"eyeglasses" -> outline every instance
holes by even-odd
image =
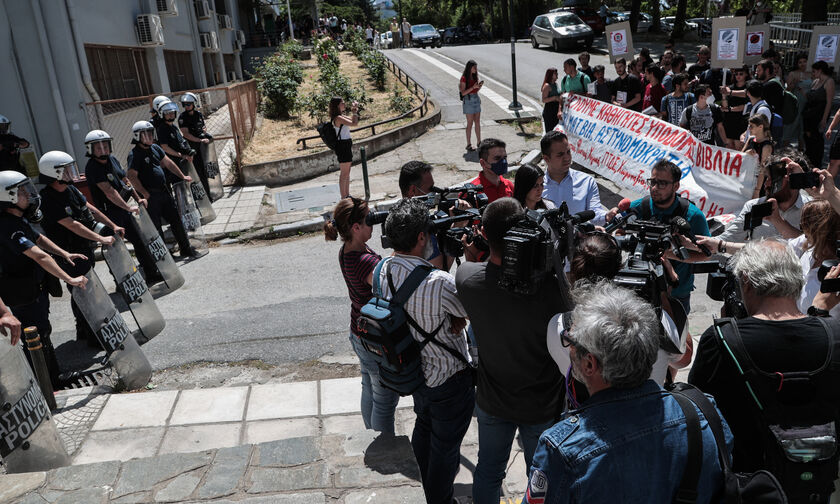
[[[561,343],[562,346],[567,348],[571,346],[577,346],[576,342],[570,337],[570,329],[565,329],[560,333]]]
[[[666,187],[675,183],[673,182],[675,181],[662,180],[651,178],[646,180],[647,183],[649,187],[654,188],[659,187],[657,186]]]

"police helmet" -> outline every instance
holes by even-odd
[[[0,115],[0,134],[4,134],[8,133],[10,129],[11,121],[6,117],[2,115]]]
[[[41,156],[39,163],[39,173],[50,181],[57,180],[70,183],[79,176],[78,170],[74,158],[67,153],[60,151],[50,151]]]
[[[187,92],[182,95],[180,99],[182,106],[184,106],[187,104],[191,104],[198,107],[198,98],[195,94],[191,92]]]
[[[149,131],[154,135],[155,131],[154,126],[150,122],[146,121],[136,121],[132,127],[132,134],[133,138],[132,143],[140,143],[140,138],[142,132]]]
[[[174,121],[174,116],[177,116],[178,111],[178,107],[176,103],[170,101],[161,105],[158,112],[159,116],[166,120],[167,120],[166,116],[171,113]]]
[[[160,107],[164,104],[172,101],[169,97],[162,95],[158,95],[160,96],[155,97],[152,103],[153,112],[160,114]]]
[[[17,171],[10,170],[6,171],[0,171],[0,209],[8,208],[17,205],[19,192],[22,187],[30,196],[38,197],[38,194],[29,178],[25,175]]]
[[[86,134],[84,141],[86,148],[86,155],[89,157],[95,157],[93,153],[93,144],[100,142],[108,142],[109,151],[112,151],[112,137],[106,132],[102,130],[93,130]]]

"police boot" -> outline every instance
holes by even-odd
[[[44,358],[48,369],[50,380],[54,390],[58,390],[61,389],[63,384],[60,378],[60,368],[57,359],[54,347],[49,334],[44,335],[40,335],[41,342],[43,349]]]

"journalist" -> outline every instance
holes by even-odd
[[[657,356],[659,323],[652,307],[633,292],[605,280],[575,291],[576,305],[572,315],[573,325],[562,334],[563,344],[569,347],[573,375],[585,385],[591,397],[581,409],[568,412],[561,421],[542,434],[534,457],[526,497],[528,504],[579,502],[596,503],[665,503],[673,501],[688,462],[686,424],[682,409],[671,395],[648,378]],[[718,502],[723,489],[723,476],[720,468],[715,440],[705,418],[699,413],[703,448],[696,503]],[[731,434],[723,423],[727,444],[731,445]]]
[[[505,234],[525,216],[521,203],[512,198],[502,198],[488,205],[482,215],[482,233],[490,247],[490,259],[484,263],[466,262],[459,267],[456,274],[458,296],[467,311],[478,344],[479,362],[475,409],[478,421],[479,453],[473,481],[473,501],[479,504],[499,502],[501,485],[504,478],[512,444],[517,428],[524,448],[525,469],[527,473],[539,437],[553,422],[563,408],[563,377],[549,354],[544,336],[546,325],[556,311],[572,309],[568,287],[562,291],[557,281],[543,281],[537,293],[527,296],[514,293],[499,286],[503,262]],[[496,309],[504,305],[506,314],[501,316]]]
[[[426,344],[421,350],[421,364],[426,382],[413,395],[416,418],[412,436],[412,446],[420,471],[426,499],[429,504],[452,504],[454,489],[453,485],[460,461],[460,446],[471,419],[475,401],[471,368],[463,361],[468,361],[467,343],[464,330],[467,314],[457,294],[454,278],[448,273],[435,268],[423,281],[404,305],[405,310],[424,332],[431,333],[437,330],[434,343]],[[429,210],[423,203],[414,199],[403,199],[392,208],[385,223],[385,232],[392,242],[395,252],[393,257],[381,271],[379,280],[385,299],[393,297],[388,276],[397,290],[416,267],[431,264],[425,260],[431,247]],[[422,342],[426,339],[412,326],[409,330],[417,341]]]
[[[718,319],[701,337],[688,381],[715,398],[735,437],[734,466],[735,471],[774,470],[791,502],[827,502],[837,474],[837,456],[826,474],[817,472],[819,461],[811,466],[812,478],[807,483],[818,497],[812,500],[802,498],[798,470],[792,483],[780,474],[769,463],[780,459],[767,425],[806,426],[838,420],[837,407],[840,402],[840,390],[835,386],[840,380],[840,356],[835,347],[840,338],[840,327],[835,319],[806,316],[797,305],[805,280],[793,249],[783,241],[772,239],[750,242],[730,259],[729,265],[748,316],[740,320]],[[837,297],[820,295],[808,311],[822,317],[827,315],[826,299]],[[806,372],[820,372],[813,382]],[[836,277],[839,269],[835,268],[831,275]]]
[[[544,189],[545,173],[541,168],[531,163],[527,163],[522,165],[517,169],[514,182],[514,198],[525,208],[531,210],[547,210],[557,208],[552,201],[541,197]]]
[[[546,164],[548,175],[543,192],[543,198],[551,201],[558,207],[565,201],[570,213],[574,214],[586,210],[593,210],[597,216],[590,221],[597,225],[603,224],[606,211],[600,201],[599,190],[597,184],[592,176],[571,168],[572,158],[570,147],[566,134],[558,131],[551,131],[542,137],[540,144],[542,156]]]
[[[401,167],[398,181],[402,197],[405,198],[424,196],[430,193],[434,184],[434,180],[432,172],[433,166],[421,161],[409,161]],[[444,262],[446,257],[441,253],[436,235],[431,234],[432,248],[430,255],[425,258],[435,267],[441,269],[448,270],[449,262]]]
[[[484,193],[490,202],[500,198],[513,196],[514,183],[502,176],[508,172],[506,145],[502,140],[491,138],[486,138],[479,143],[478,148],[479,163],[482,169],[478,176],[470,182],[475,185],[482,185]]]
[[[640,219],[647,220],[651,219],[667,223],[675,216],[681,216],[690,224],[691,232],[697,236],[709,236],[710,232],[704,215],[693,203],[677,195],[680,186],[681,170],[673,163],[663,159],[654,164],[651,170],[651,177],[647,181],[650,191],[649,196],[631,202],[631,209],[635,211]],[[694,276],[691,270],[691,265],[680,261],[672,260],[673,269],[678,276],[678,285],[672,289],[670,295],[682,304],[686,314],[690,313],[690,296],[694,286]],[[607,212],[606,221],[611,221],[619,211],[616,207]]]

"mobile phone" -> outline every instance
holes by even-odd
[[[787,165],[784,161],[780,161],[768,164],[766,170],[771,179],[770,195],[774,195],[781,191],[784,184],[784,178],[787,173]]]
[[[483,86],[484,82],[482,79],[478,84],[481,86]]]
[[[744,224],[744,231],[748,231],[760,226],[762,224],[763,218],[768,217],[772,212],[772,203],[770,202],[754,205],[749,212],[745,215]]]
[[[799,189],[815,187],[819,185],[819,174],[812,172],[808,173],[794,173],[789,175],[790,189]]]

